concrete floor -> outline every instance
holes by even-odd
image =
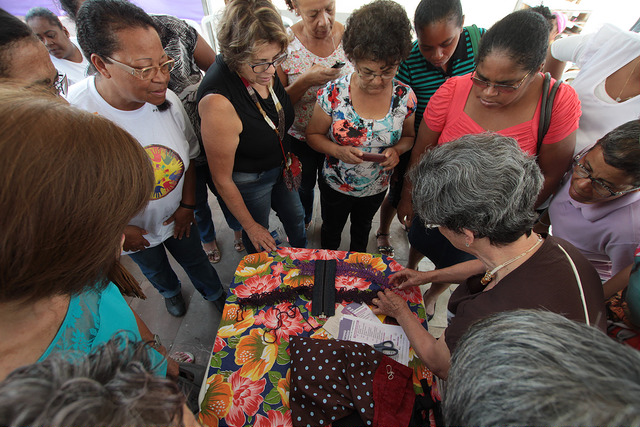
[[[187,312],[184,317],[176,318],[168,314],[164,304],[164,300],[143,275],[135,263],[127,256],[123,257],[122,263],[139,280],[148,299],[129,299],[129,304],[147,324],[151,331],[159,335],[162,342],[167,348],[170,354],[176,351],[187,351],[193,353],[196,359],[196,363],[206,365],[214,342],[221,316],[212,304],[206,301],[194,289],[185,273],[169,254],[170,262],[183,285],[182,292],[187,305]],[[233,249],[233,231],[227,226],[215,197],[210,193],[209,202],[212,210],[217,236],[217,242],[222,254],[222,259],[215,267],[225,288],[228,289],[237,265],[246,252],[238,253]],[[401,265],[406,265],[409,252],[409,247],[406,233],[398,221],[394,220],[391,229],[391,244],[395,247],[396,259]],[[430,331],[438,337],[446,325],[446,305],[451,291],[447,291],[440,297],[436,309],[436,314],[429,325]],[[320,229],[321,223],[320,214],[319,197],[316,197],[313,222],[308,231],[308,248],[320,248]],[[375,215],[368,247],[369,252],[376,252],[375,233],[379,223],[379,214]],[[349,243],[349,222],[342,233],[341,250],[347,250]],[[428,259],[424,259],[419,266],[420,271],[431,270],[433,266]],[[273,230],[279,223],[273,211],[270,222]]]

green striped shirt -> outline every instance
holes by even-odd
[[[417,109],[415,115],[415,125],[416,135],[426,107],[429,100],[435,92],[449,77],[463,75],[472,72],[475,67],[475,56],[473,51],[468,29],[464,26],[463,31],[453,55],[451,66],[448,72],[445,72],[441,69],[435,67],[424,58],[419,49],[417,40],[414,42],[411,52],[408,58],[400,64],[397,75],[398,79],[412,88],[416,95],[417,99]],[[478,28],[482,36],[487,30],[483,28]]]

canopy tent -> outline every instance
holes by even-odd
[[[199,23],[205,14],[203,11],[203,2],[200,0],[134,0],[133,2],[149,13],[174,15],[183,19],[190,19]],[[65,14],[54,0],[0,0],[0,7],[12,14],[18,16],[24,16],[30,8],[39,6],[47,8],[58,15]]]

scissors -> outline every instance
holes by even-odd
[[[383,353],[384,355],[389,356],[394,356],[398,354],[398,350],[394,347],[393,341],[387,340],[380,343],[376,344],[373,345],[374,349]]]

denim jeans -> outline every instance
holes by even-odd
[[[207,187],[216,196],[228,226],[235,231],[240,231],[242,228],[240,224],[230,211],[216,190],[207,164],[196,165],[196,204],[195,215],[201,242],[206,243],[213,242],[216,238],[216,234],[214,224],[212,220],[212,213],[208,203],[208,196]]]
[[[269,217],[271,209],[275,211],[283,226],[292,247],[306,248],[306,236],[304,220],[304,213],[298,193],[287,189],[282,179],[282,168],[278,167],[273,169],[257,173],[239,172],[233,172],[232,178],[238,189],[249,212],[257,223],[269,230]],[[243,230],[243,241],[248,253],[259,252],[252,244],[247,234]]]
[[[316,183],[320,178],[325,155],[314,150],[305,142],[292,137],[291,146],[291,150],[299,159],[302,165],[302,179],[300,187],[298,191],[305,213],[305,224],[310,223],[312,219],[315,187]]]
[[[171,267],[165,249],[175,258],[185,271],[196,289],[201,293],[206,300],[214,301],[221,296],[223,291],[222,284],[216,271],[210,263],[201,245],[196,226],[192,225],[189,238],[185,236],[181,239],[170,237],[161,244],[129,255],[140,268],[143,274],[160,293],[166,299],[180,294],[181,284]]]
[[[335,250],[340,246],[342,232],[349,215],[351,219],[350,238],[351,236],[349,251],[366,252],[367,245],[372,224],[372,220],[382,203],[387,191],[371,196],[361,197],[352,196],[333,190],[322,177],[319,182],[319,186],[321,197],[321,213],[323,222],[321,228],[321,248]]]

